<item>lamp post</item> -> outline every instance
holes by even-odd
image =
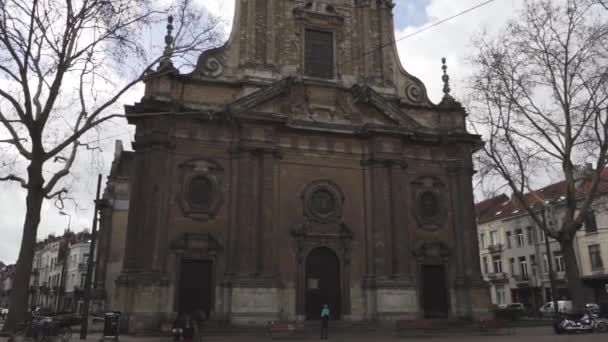
[[[69,218],[67,231],[69,232],[70,231],[71,221],[71,215],[63,211],[59,211],[59,214],[63,216],[68,216]]]
[[[70,214],[60,210],[59,214],[63,216],[68,216],[69,220],[68,222],[67,233],[69,234],[64,234],[64,238],[69,240],[62,242],[66,245],[60,245],[60,248],[64,249],[62,254],[63,256],[63,261],[62,268],[60,276],[59,293],[57,297],[56,305],[55,306],[57,311],[60,304],[65,310],[64,296],[66,284],[69,253],[70,247],[69,238],[70,239],[71,216]]]
[[[551,253],[550,245],[549,240],[549,235],[545,233],[545,245],[547,260],[548,269],[553,305],[554,318],[558,318],[558,308],[557,293],[554,274],[553,269]],[[545,204],[543,204],[541,210],[543,225],[547,229]]]

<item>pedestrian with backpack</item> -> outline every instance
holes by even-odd
[[[328,323],[330,315],[330,310],[327,304],[324,304],[321,311],[321,319],[322,323],[321,330],[321,339],[328,339]]]

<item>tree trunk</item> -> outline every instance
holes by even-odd
[[[37,235],[37,231],[40,221],[41,208],[44,198],[43,186],[44,182],[42,175],[42,163],[33,160],[28,168],[28,185],[26,203],[27,206],[25,220],[23,228],[23,235],[18,259],[9,300],[9,313],[3,330],[9,332],[15,332],[17,323],[23,320],[28,307],[28,300],[33,260]]]
[[[574,312],[583,312],[585,308],[585,289],[581,278],[574,247],[572,239],[563,239],[560,243],[566,270],[566,276],[568,285],[568,289],[573,302],[573,308]]]

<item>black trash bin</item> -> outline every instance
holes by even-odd
[[[121,312],[107,312],[104,317],[104,324],[103,339],[113,340],[118,341],[119,335],[119,330],[120,324],[119,324]]]

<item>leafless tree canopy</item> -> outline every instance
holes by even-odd
[[[562,243],[562,250],[569,243],[584,221],[589,206],[595,195],[601,173],[607,162],[608,138],[608,17],[598,0],[536,0],[527,2],[522,13],[496,37],[485,36],[476,41],[478,52],[472,60],[477,72],[472,79],[473,107],[472,124],[487,139],[482,153],[477,156],[482,176],[501,178],[511,189],[516,200],[525,207],[538,226],[544,228],[548,234]],[[532,190],[534,180],[557,172],[566,181],[567,189],[564,204],[566,212],[561,227],[550,231],[543,223],[538,211],[525,200],[524,194]],[[577,165],[589,164],[593,166],[583,198],[576,188]],[[577,270],[568,270],[569,282],[572,274]]]
[[[115,116],[107,114],[107,110],[149,72],[162,56],[163,38],[152,38],[151,34],[164,34],[164,24],[168,14],[176,14],[178,22],[171,56],[183,61],[216,43],[218,39],[217,20],[195,8],[187,0],[166,8],[156,7],[151,0],[0,0],[0,108],[1,134],[8,139],[0,140],[0,144],[9,144],[25,159],[39,158],[43,161],[59,160],[66,164],[47,181],[43,191],[50,197],[59,180],[68,174],[78,149],[87,147],[78,142],[88,130]],[[14,174],[0,178],[20,182],[26,189],[29,182]],[[159,46],[151,49],[151,43]]]
[[[14,329],[16,319],[22,315],[27,305],[27,290],[42,201],[46,198],[61,199],[68,190],[61,185],[73,165],[79,150],[98,149],[97,145],[87,140],[87,133],[101,124],[122,115],[110,112],[119,99],[146,77],[153,77],[160,74],[156,66],[162,59],[165,63],[171,58],[177,67],[187,64],[203,50],[215,46],[220,38],[217,20],[188,0],[181,0],[165,7],[159,7],[159,1],[145,0],[0,0],[0,153],[4,153],[2,166],[13,166],[0,168],[0,181],[18,182],[27,192],[27,212],[24,219],[24,231],[15,278],[14,292],[11,296],[11,311],[6,327]],[[163,40],[168,15],[175,15],[175,22],[171,28],[171,36]]]

